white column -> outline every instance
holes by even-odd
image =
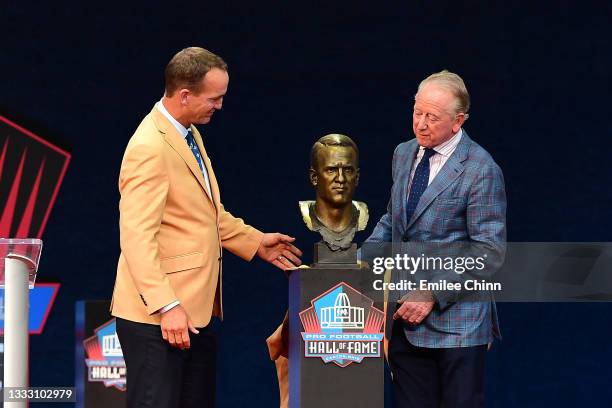
[[[5,258],[5,306],[4,311],[5,315],[4,338],[4,387],[28,387],[28,340],[29,290],[29,269],[27,263],[19,259]],[[17,408],[27,407],[26,402],[4,403],[4,407]]]

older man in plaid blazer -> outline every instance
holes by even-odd
[[[422,81],[415,96],[413,116],[413,130],[416,138],[400,144],[395,150],[392,168],[394,181],[387,213],[381,218],[367,242],[432,243],[446,245],[463,244],[472,245],[487,251],[499,263],[505,252],[506,226],[506,199],[502,171],[487,152],[470,138],[462,126],[468,115],[469,95],[462,79],[454,73],[443,71],[432,75]],[[451,291],[413,291],[401,299],[395,307],[389,307],[393,320],[389,349],[389,364],[392,372],[396,407],[464,407],[475,408],[484,406],[484,374],[487,345],[499,336],[496,309],[493,301],[460,301]]]

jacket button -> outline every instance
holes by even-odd
[[[405,236],[403,236],[402,239],[403,242],[408,242],[409,240],[409,238]]]

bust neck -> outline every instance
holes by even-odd
[[[351,202],[341,207],[331,207],[323,203],[323,201],[318,198],[315,202],[315,215],[324,226],[330,230],[337,233],[345,230],[350,226],[353,216],[353,206]]]

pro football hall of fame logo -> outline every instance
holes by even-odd
[[[85,361],[88,368],[88,380],[91,382],[103,382],[106,387],[114,387],[122,391],[126,389],[126,368],[116,330],[116,321],[114,318],[95,329],[95,335],[88,338],[83,342],[87,357]]]
[[[301,312],[300,317],[304,330],[302,336],[304,343],[305,357],[321,358],[325,363],[333,362],[340,367],[345,367],[354,362],[359,364],[365,357],[381,357],[381,347],[384,334],[382,330],[384,319],[384,313],[373,306],[373,301],[344,282],[341,282],[311,301],[311,307]]]

